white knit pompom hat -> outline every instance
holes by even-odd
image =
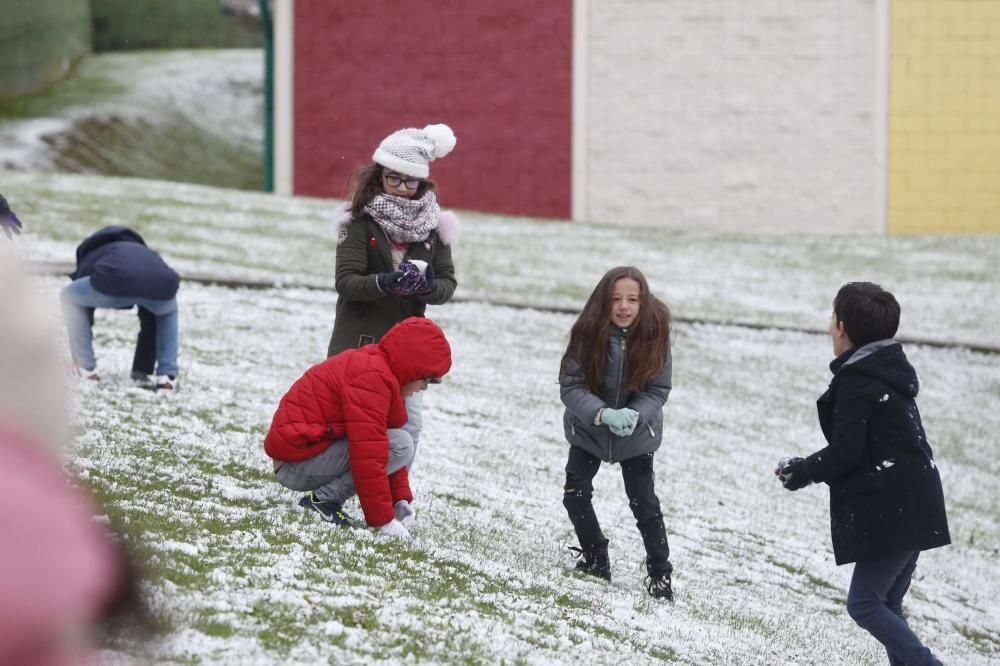
[[[433,124],[420,129],[408,128],[397,131],[385,138],[373,154],[373,161],[385,167],[405,175],[420,178],[427,178],[429,174],[428,162],[446,155],[455,147],[457,140],[451,128],[444,124]]]

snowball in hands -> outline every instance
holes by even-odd
[[[379,527],[380,532],[387,535],[400,538],[405,540],[410,538],[410,535],[407,529],[399,520],[395,518],[388,523]]]
[[[419,271],[420,275],[426,275],[427,262],[423,260],[415,259],[410,259],[408,262],[416,266]]]
[[[785,489],[792,491],[800,489],[808,485],[812,482],[809,478],[806,472],[806,461],[800,457],[792,457],[780,460],[774,472]]]

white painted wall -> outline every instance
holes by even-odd
[[[273,5],[274,47],[274,189],[276,194],[290,195],[294,193],[294,15],[293,0],[276,0]]]
[[[884,231],[884,60],[885,0],[576,0],[576,40],[586,42],[574,67],[577,111],[583,103],[582,124],[574,130],[574,218],[612,223],[625,222],[679,228],[791,231]]]

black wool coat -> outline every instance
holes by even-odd
[[[827,391],[817,401],[819,420],[828,446],[806,458],[806,473],[813,482],[825,482],[829,485],[832,540],[837,565],[877,559],[912,550],[926,550],[951,543],[940,476],[915,402],[920,383],[899,342],[887,339],[849,350],[830,363],[834,376]]]

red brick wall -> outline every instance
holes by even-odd
[[[496,0],[489,2],[458,0],[409,0],[405,2],[378,0],[296,0],[295,4],[294,127],[294,190],[299,195],[342,197],[352,168],[368,163],[379,141],[394,130],[440,122],[450,125],[458,139],[454,152],[431,164],[431,177],[437,182],[443,207],[566,218],[571,214],[572,0]]]

